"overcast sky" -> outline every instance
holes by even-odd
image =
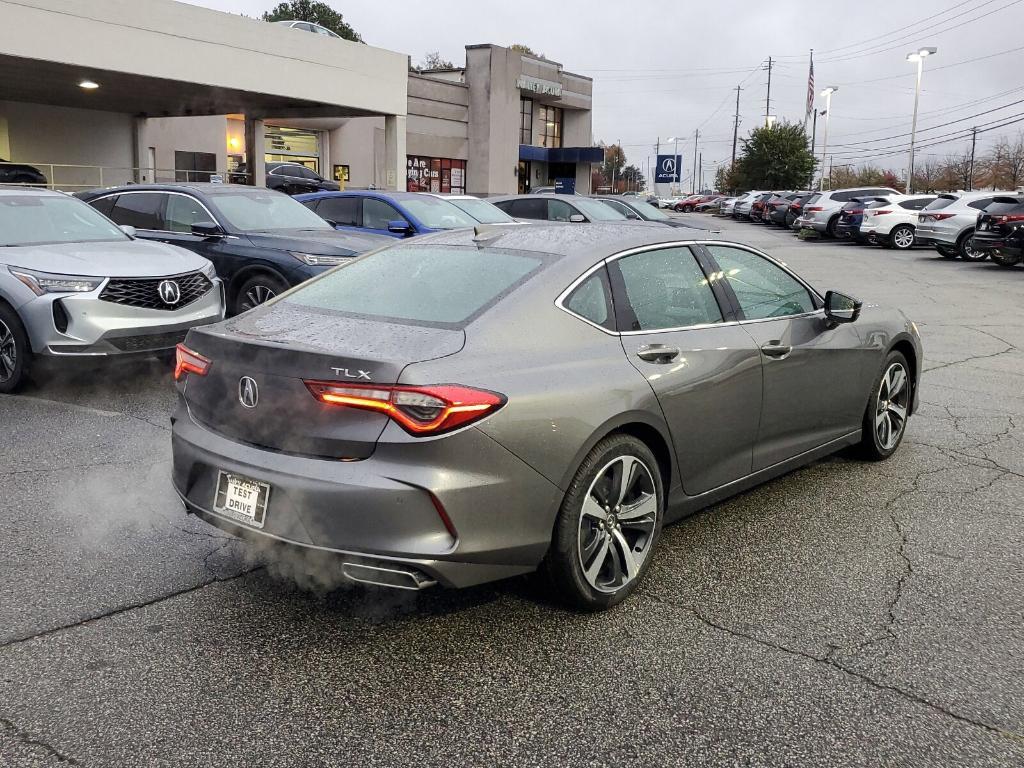
[[[435,50],[459,66],[464,63],[465,44],[522,42],[574,72],[594,77],[593,129],[595,141],[622,142],[629,161],[644,168],[658,138],[687,137],[680,147],[687,174],[692,164],[694,131],[699,128],[705,173],[731,156],[735,87],[741,83],[740,136],[764,120],[767,74],[761,67],[772,55],[771,115],[802,122],[807,91],[808,51],[814,48],[816,91],[835,84],[829,142],[834,164],[863,162],[903,169],[913,106],[915,67],[904,59],[909,51],[935,45],[939,53],[925,62],[918,129],[919,152],[938,157],[969,148],[970,139],[958,137],[974,125],[984,127],[1024,116],[1024,49],[1019,32],[1024,26],[1024,0],[905,0],[867,3],[837,2],[717,3],[519,0],[434,0],[415,2],[388,0],[328,0],[369,44],[413,55],[414,61]],[[255,16],[275,5],[274,0],[189,0],[197,5]],[[979,153],[990,147],[999,135],[1016,135],[1023,123],[978,134]],[[818,120],[818,148],[820,153],[824,117]],[[931,147],[923,145],[949,138],[956,140]]]

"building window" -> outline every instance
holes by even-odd
[[[562,144],[563,110],[560,108],[541,105],[540,109],[541,127],[541,141],[540,146],[550,148],[560,148]]]
[[[175,151],[175,181],[184,182],[210,182],[211,175],[216,172],[216,155],[212,153],[180,151]]]
[[[417,156],[407,156],[407,191],[415,192],[419,191],[449,194],[465,194],[466,161],[458,159],[436,158]]]
[[[524,145],[528,145],[532,144],[533,100],[528,98],[521,98],[521,114],[520,137],[520,144]]]

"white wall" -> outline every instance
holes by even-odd
[[[7,160],[35,165],[58,187],[72,191],[100,185],[122,184],[132,179],[133,151],[132,116],[125,114],[40,105],[28,103],[0,101],[0,121],[6,120],[10,155]],[[98,168],[49,168],[47,164],[103,166],[102,175]]]
[[[143,148],[152,147],[156,148],[156,178],[143,178],[142,182],[165,181],[174,181],[175,151],[203,152],[217,154],[217,171],[223,174],[227,172],[227,143],[229,122],[225,116],[204,116],[200,117],[179,117],[152,119],[144,121],[140,137],[140,144]],[[243,146],[237,151],[240,155],[244,150],[244,129],[239,126],[238,130],[242,135]]]

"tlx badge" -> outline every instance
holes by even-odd
[[[331,369],[335,374],[335,376],[356,379],[372,380],[371,379],[370,373],[362,370],[357,370],[354,374],[349,368],[343,368],[335,367]]]

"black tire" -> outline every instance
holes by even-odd
[[[1002,267],[1010,268],[1015,266],[1021,262],[1021,257],[1003,253],[999,251],[992,251],[989,254],[991,260],[996,264]]]
[[[664,519],[665,493],[658,463],[650,449],[641,441],[630,435],[619,434],[610,436],[599,442],[584,460],[570,485],[555,523],[551,547],[545,559],[544,568],[558,598],[571,607],[585,611],[602,611],[618,604],[636,589],[649,568]],[[634,465],[625,492],[617,499],[603,506],[598,500],[599,495],[615,495],[615,467],[621,479],[626,461],[630,459],[643,467]],[[629,547],[632,554],[642,552],[643,559],[629,579],[623,572],[625,565],[621,543]],[[615,511],[650,506],[653,497],[653,511],[632,523],[620,521]],[[584,503],[592,512],[612,508],[612,513],[600,522],[591,514],[584,514]],[[590,578],[585,571],[583,560],[590,557]]]
[[[839,219],[838,215],[834,216],[828,221],[825,232],[825,235],[830,238],[836,238],[836,231]]]
[[[16,392],[27,380],[32,361],[32,355],[26,332],[17,314],[7,305],[0,301],[0,393],[7,394]]]
[[[908,250],[912,248],[914,243],[914,228],[910,225],[906,224],[902,224],[893,229],[886,240],[887,246],[900,250]]]
[[[987,258],[987,252],[974,250],[972,246],[973,234],[973,229],[961,235],[957,242],[956,247],[957,255],[962,259],[966,261],[981,261]]]
[[[248,310],[286,291],[290,287],[280,279],[268,274],[259,274],[245,281],[236,293],[232,308],[232,314],[238,314]]]
[[[944,246],[935,246],[939,254],[944,258],[950,260],[956,259],[958,256],[957,250]]]
[[[787,212],[785,218],[785,227],[792,227],[797,217],[795,213],[791,212]]]
[[[682,212],[687,213],[693,212],[694,209],[693,206],[687,205],[682,207]]]
[[[872,461],[880,461],[888,458],[896,452],[904,438],[913,398],[913,372],[906,358],[901,352],[893,350],[887,355],[884,363],[874,381],[869,395],[862,425],[863,434],[859,447],[859,452],[862,458]],[[883,382],[888,376],[892,382],[891,371],[898,366],[902,367],[904,378],[903,388],[896,390],[896,396],[891,398],[892,402],[903,408],[904,416],[898,428],[899,432],[893,442],[891,431],[886,438],[885,426],[875,421],[880,414],[887,417],[890,430],[894,429],[899,411],[882,405],[890,400],[889,386],[883,387]],[[881,400],[883,389],[887,389],[885,401]]]

